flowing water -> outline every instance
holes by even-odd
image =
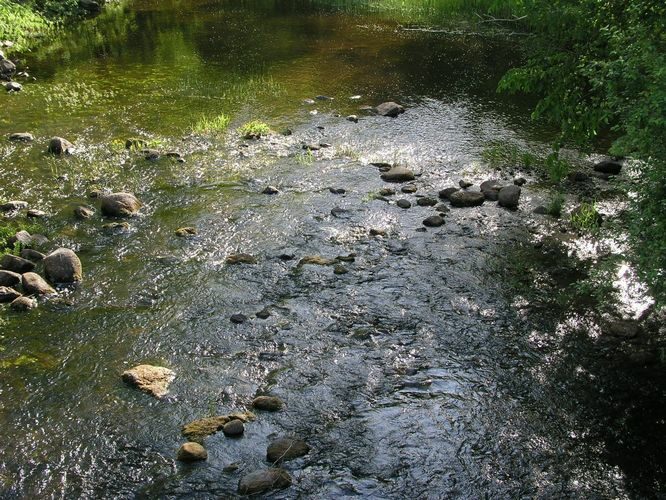
[[[537,296],[551,276],[533,267],[534,241],[553,222],[530,213],[546,196],[531,171],[493,172],[482,161],[483,146],[498,139],[544,149],[550,132],[530,125],[528,101],[496,95],[497,80],[519,57],[516,38],[452,28],[445,15],[407,25],[399,14],[351,5],[287,1],[139,0],[118,6],[22,59],[33,77],[18,95],[1,95],[0,132],[33,132],[34,143],[0,145],[0,199],[22,199],[50,214],[42,229],[52,239],[47,249],[65,246],[74,249],[83,261],[85,280],[25,314],[2,312],[0,490],[5,498],[222,498],[235,497],[239,476],[267,465],[264,452],[271,437],[296,434],[313,447],[309,455],[285,465],[295,483],[274,498],[623,498],[656,496],[663,485],[663,369],[627,364],[590,332],[583,315],[538,306]],[[530,182],[515,213],[491,205],[450,211],[443,227],[423,230],[422,219],[436,212],[415,202],[465,178],[474,181],[524,174]],[[275,394],[287,402],[283,412],[259,415],[238,441],[217,434],[206,439],[209,460],[191,467],[174,461],[182,425],[196,418],[247,409],[257,393]],[[104,230],[104,218],[76,221],[71,212],[80,203],[96,205],[87,195],[93,189],[134,192],[145,205],[126,231]],[[167,397],[158,401],[121,383],[121,371],[141,362],[166,366],[178,373]],[[416,193],[374,198],[384,184],[372,162],[399,162],[419,173]],[[123,147],[128,137],[140,137],[162,151],[180,151],[186,163],[164,157],[155,162]],[[408,112],[394,119],[364,114],[358,107],[388,100],[404,103]],[[276,133],[257,141],[240,139],[235,129],[253,118],[267,122]],[[227,133],[192,134],[194,123],[222,113],[232,117]],[[334,274],[333,266],[297,265],[308,254],[330,258],[353,254],[344,274]],[[44,154],[49,137],[64,136],[76,144],[74,155],[58,159]],[[256,256],[255,265],[227,265],[225,258],[236,251]],[[528,279],[531,292],[520,295],[503,271]],[[173,232],[184,225],[197,227],[197,237],[182,240]],[[393,200],[402,197],[414,203],[410,210],[398,209]],[[302,143],[331,145],[311,153],[302,150]],[[250,318],[241,325],[229,321],[238,312]],[[278,187],[278,195],[260,194],[268,184]],[[254,315],[265,307],[272,313],[266,320]],[[335,99],[303,103],[321,94]],[[370,228],[385,230],[385,236],[370,236]],[[358,113],[358,124],[343,118]]]

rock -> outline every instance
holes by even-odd
[[[29,248],[25,248],[21,251],[20,256],[25,259],[35,262],[39,262],[43,260],[45,256],[44,254],[33,249]]]
[[[15,311],[26,311],[37,307],[37,302],[33,299],[29,297],[21,296],[15,299],[11,302],[10,307]]]
[[[404,209],[408,209],[411,208],[411,202],[405,199],[399,199],[398,201],[397,199],[396,205],[400,208]]]
[[[94,208],[83,205],[79,205],[74,210],[74,214],[76,218],[83,220],[91,218],[95,212]]]
[[[101,13],[102,9],[102,5],[95,0],[78,0],[78,4],[80,8],[90,14],[97,14]]]
[[[309,151],[318,151],[320,148],[320,146],[316,144],[303,144],[302,147],[302,149]]]
[[[132,149],[139,150],[143,148],[146,148],[148,144],[145,140],[138,138],[130,138],[126,140],[125,144],[125,148],[128,149]]]
[[[282,408],[284,404],[282,400],[275,396],[257,396],[252,402],[252,406],[258,410],[271,411],[278,411]]]
[[[103,215],[114,217],[125,217],[133,215],[141,208],[142,204],[132,193],[117,192],[119,193],[112,193],[101,197],[101,211]]]
[[[66,154],[70,154],[73,150],[74,147],[72,143],[63,138],[59,137],[55,137],[50,140],[49,145],[47,151],[52,154],[59,155]]]
[[[602,160],[593,166],[594,171],[599,172],[606,174],[613,175],[618,175],[620,172],[623,166],[621,162],[612,160]]]
[[[549,213],[548,207],[541,205],[536,207],[535,208],[533,211],[534,214],[543,215],[548,215]]]
[[[47,213],[43,211],[36,209],[31,209],[27,211],[26,216],[29,218],[43,218],[47,216]]]
[[[525,185],[527,182],[527,180],[523,177],[513,178],[513,184],[520,187],[521,186]]]
[[[371,228],[369,231],[370,236],[379,236],[386,237],[387,233],[386,230],[380,229]]]
[[[0,267],[5,270],[12,271],[21,274],[35,270],[35,264],[29,260],[13,255],[9,254],[5,254],[0,260]]]
[[[292,485],[292,480],[289,474],[284,469],[278,468],[272,468],[270,469],[255,471],[244,476],[239,482],[238,491],[241,495],[253,495],[286,488]]]
[[[158,150],[154,149],[145,149],[141,150],[141,154],[143,154],[145,159],[149,161],[154,161],[158,160],[161,156],[160,152]]]
[[[238,420],[245,423],[255,420],[256,416],[250,412],[237,413],[203,418],[189,423],[182,427],[181,434],[192,441],[200,442],[207,436],[214,434],[223,429],[224,425],[233,420]]]
[[[390,188],[383,188],[377,193],[381,196],[390,196],[395,195],[395,190],[394,190]]]
[[[433,206],[437,205],[438,201],[436,199],[428,197],[417,198],[417,205],[420,206]]]
[[[414,173],[410,170],[405,167],[399,166],[394,166],[388,171],[380,175],[382,179],[387,182],[394,182],[398,183],[411,181],[415,179]]]
[[[48,295],[56,293],[54,289],[40,276],[33,272],[29,272],[22,275],[22,284],[23,290],[26,295]]]
[[[459,181],[459,185],[462,189],[466,189],[474,185],[470,182],[465,180],[461,180]]]
[[[449,199],[452,194],[459,191],[459,188],[454,187],[451,187],[440,190],[438,194],[439,198],[444,199]]]
[[[312,105],[316,104],[316,101],[308,98],[309,99],[305,99],[301,102],[306,105]]]
[[[285,437],[272,441],[267,448],[267,460],[272,463],[276,463],[291,460],[305,455],[310,452],[310,447],[303,441],[298,439]]]
[[[102,229],[110,233],[128,231],[130,228],[130,224],[127,222],[113,222],[107,223],[102,225]]]
[[[392,117],[394,118],[401,114],[405,112],[404,107],[394,102],[385,102],[376,107],[375,110],[376,113],[382,116]]]
[[[427,227],[439,227],[443,225],[445,221],[443,217],[439,215],[433,215],[423,220],[423,225]]]
[[[567,179],[571,182],[583,182],[588,181],[589,177],[585,172],[579,171],[572,171],[567,175]]]
[[[161,398],[168,393],[168,388],[170,384],[175,378],[175,372],[169,369],[163,367],[150,365],[138,365],[122,373],[122,379],[127,383],[134,386],[143,391],[157,398]]]
[[[334,274],[339,275],[347,274],[349,272],[347,268],[339,264],[334,267]]]
[[[244,434],[244,426],[243,422],[237,419],[235,419],[228,422],[224,425],[222,429],[225,436],[230,437],[238,437]]]
[[[21,142],[29,142],[34,140],[34,136],[32,134],[28,133],[13,133],[9,135],[9,139],[10,141]]]
[[[408,185],[401,188],[401,191],[406,194],[411,194],[415,193],[418,189],[416,186],[412,185]]]
[[[209,457],[206,450],[201,444],[194,442],[187,442],[182,445],[179,449],[177,453],[177,460],[184,462],[193,462],[205,460]]]
[[[354,123],[358,123],[358,117],[359,116],[351,114],[353,115],[348,115],[346,118],[346,120]]]
[[[260,319],[266,319],[271,316],[271,312],[269,308],[267,307],[255,313],[255,316]]]
[[[22,90],[23,86],[21,84],[11,81],[13,82],[8,82],[4,84],[5,90],[8,92],[19,92]]]
[[[448,196],[451,203],[451,206],[459,208],[479,206],[483,204],[486,198],[483,193],[479,192],[467,191],[457,191]]]
[[[318,95],[314,98],[317,100],[324,101],[331,101],[335,99],[332,97],[327,96],[323,95]]]
[[[19,244],[23,247],[29,247],[32,243],[32,237],[26,230],[21,230],[16,233],[11,237],[10,237],[8,241],[10,245]]]
[[[342,188],[339,188],[329,187],[329,192],[333,194],[345,194],[346,192],[346,190]]]
[[[70,283],[77,282],[82,280],[82,266],[77,254],[70,249],[64,248],[60,248],[47,255],[43,260],[46,277],[53,283]]]
[[[262,194],[272,195],[280,193],[276,187],[269,185],[270,186],[266,186],[262,191]]]
[[[7,212],[20,210],[28,207],[28,203],[24,201],[12,200],[0,205],[0,211]]]
[[[237,324],[241,324],[247,321],[248,317],[244,315],[239,313],[240,314],[234,314],[230,317],[230,321],[233,323]]]
[[[31,247],[33,248],[37,248],[42,247],[49,243],[49,239],[45,236],[40,234],[33,234],[31,238]]]
[[[230,473],[234,472],[240,468],[240,465],[237,463],[231,463],[223,468],[223,472]]]
[[[480,186],[481,191],[485,197],[487,199],[491,201],[497,201],[499,194],[499,190],[504,186],[497,180],[488,180],[483,182]]]
[[[22,278],[20,273],[7,270],[3,269],[0,272],[0,286],[13,287],[21,283]]]
[[[194,236],[198,233],[197,232],[196,228],[192,227],[180,227],[182,228],[178,228],[175,232],[176,236],[181,237],[190,237]]]
[[[6,77],[11,75],[16,72],[16,67],[14,63],[8,60],[9,59],[2,58],[0,61],[0,76],[2,76]]]
[[[509,209],[513,209],[517,208],[521,194],[521,188],[515,185],[512,185],[501,188],[498,194],[498,199],[499,205]]]
[[[314,265],[327,266],[336,264],[338,262],[337,259],[331,259],[320,256],[306,256],[301,259],[297,265],[297,267],[301,267],[308,264]]]
[[[242,253],[232,254],[227,257],[225,261],[227,265],[248,264],[252,265],[257,263],[257,259],[253,256],[248,254]]]
[[[0,303],[6,303],[14,301],[17,298],[21,296],[21,294],[13,288],[4,286],[0,286]]]
[[[602,331],[604,334],[620,338],[629,339],[636,337],[640,332],[640,326],[636,321],[626,320],[616,320],[609,322],[603,326]]]
[[[448,213],[451,211],[450,210],[446,204],[442,203],[441,203],[436,206],[435,205],[435,210],[439,212],[440,213]]]
[[[349,215],[349,211],[340,207],[335,207],[330,211],[331,215],[337,218],[347,218]]]
[[[355,262],[356,253],[351,253],[351,254],[345,255],[341,255],[337,257],[336,256],[336,260],[343,262]]]

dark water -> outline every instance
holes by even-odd
[[[287,434],[302,437],[313,447],[310,455],[286,465],[295,483],[274,498],[656,498],[664,484],[663,364],[628,361],[625,350],[600,339],[587,313],[557,308],[545,298],[568,264],[565,255],[555,254],[548,263],[532,245],[555,223],[530,214],[547,194],[536,185],[524,191],[520,210],[511,213],[492,204],[451,212],[441,228],[417,231],[434,208],[416,206],[417,195],[432,195],[463,178],[477,183],[493,176],[525,175],[533,182],[532,172],[492,172],[480,159],[484,146],[497,138],[545,149],[548,132],[529,125],[529,103],[496,95],[496,81],[519,57],[515,39],[449,30],[407,30],[398,13],[305,2],[220,2],[191,0],[124,4],[23,59],[36,79],[19,95],[2,96],[1,132],[31,131],[35,143],[0,145],[0,199],[22,199],[51,214],[44,226],[52,245],[76,249],[84,265],[85,281],[25,314],[2,313],[0,482],[4,498],[233,498],[241,474],[264,466],[268,439]],[[196,418],[246,409],[256,393],[275,393],[287,402],[284,412],[259,415],[239,441],[218,435],[207,438],[207,463],[187,467],[174,461],[182,425]],[[71,212],[95,188],[132,191],[146,204],[127,232],[108,233],[100,216],[79,223]],[[401,195],[416,205],[407,211],[371,196],[384,186],[372,161],[401,162],[419,173],[417,193]],[[119,373],[140,362],[165,365],[178,373],[167,398],[158,401],[123,385]],[[164,158],[154,163],[122,148],[126,137],[142,137],[163,151],[180,150],[187,163]],[[250,119],[263,119],[276,131],[292,128],[292,136],[274,134],[257,142],[240,140],[235,129]],[[386,100],[404,103],[408,111],[396,120],[359,113],[358,106]],[[191,134],[192,126],[202,117],[221,113],[233,118],[226,134]],[[296,264],[303,255],[337,256],[356,255],[342,276],[329,267]],[[53,159],[43,153],[52,134],[75,141],[77,154]],[[257,256],[257,265],[228,266],[224,258],[237,251]],[[199,236],[184,241],[173,234],[180,226],[196,226]],[[311,155],[303,153],[302,142],[331,144]],[[336,99],[305,106],[301,101],[321,93]],[[281,190],[275,197],[260,194],[268,183]],[[236,326],[228,318],[238,312],[250,317]],[[273,314],[264,321],[253,315],[267,306]],[[349,112],[361,115],[358,125],[342,118]],[[385,229],[386,237],[369,236],[369,228]],[[223,472],[229,463],[239,463],[239,472]],[[328,187],[346,188],[345,195],[330,194]],[[278,259],[282,253],[295,254],[293,262]]]

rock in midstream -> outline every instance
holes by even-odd
[[[229,265],[244,264],[251,264],[249,265],[257,264],[257,258],[249,254],[243,253],[238,253],[236,254],[231,254],[225,259],[225,263]]]
[[[208,436],[214,434],[223,429],[225,425],[233,420],[238,420],[243,423],[247,423],[255,420],[256,416],[250,412],[237,412],[232,414],[201,418],[193,421],[183,426],[181,434],[192,441],[199,442]]]
[[[498,194],[498,204],[506,208],[513,209],[518,208],[519,201],[521,194],[521,188],[516,185],[504,186],[506,187],[501,188]]]
[[[76,253],[70,249],[64,248],[60,248],[47,255],[43,260],[46,277],[53,283],[74,283],[82,280],[82,265]]]
[[[225,436],[230,437],[239,437],[243,435],[244,431],[244,425],[242,421],[238,419],[233,419],[225,424],[222,429]]]
[[[131,193],[118,192],[102,196],[101,199],[101,210],[103,215],[114,217],[125,217],[133,215],[142,207],[141,202]]]
[[[127,383],[134,386],[147,393],[157,398],[160,398],[167,394],[170,383],[175,379],[176,374],[171,370],[164,367],[149,365],[138,365],[122,373],[122,379]]]
[[[438,201],[434,198],[428,197],[417,198],[417,205],[422,206],[433,206],[437,205]]]
[[[423,225],[427,227],[438,227],[442,226],[445,222],[444,218],[439,215],[433,215],[423,220]]]
[[[20,255],[23,258],[29,260],[33,262],[39,262],[46,258],[44,254],[40,252],[30,248],[25,248],[21,250]]]
[[[182,445],[179,449],[177,453],[177,460],[184,462],[193,462],[205,460],[209,457],[206,450],[201,444],[194,442],[187,442]]]
[[[267,411],[279,411],[284,405],[283,401],[279,398],[275,396],[269,396],[263,395],[255,398],[252,402],[252,406],[257,409]]]
[[[286,488],[292,484],[292,480],[289,474],[284,469],[278,468],[271,468],[269,469],[255,471],[244,476],[239,483],[238,490],[241,495],[253,495]]]
[[[594,171],[612,175],[618,175],[620,172],[623,166],[621,162],[613,160],[602,160],[593,166]]]
[[[394,102],[384,102],[376,107],[375,111],[378,115],[391,117],[394,118],[401,114],[405,112],[404,107]]]
[[[20,296],[11,302],[10,306],[13,310],[18,311],[26,311],[37,307],[37,302],[33,299],[29,297],[24,296]]]
[[[479,206],[483,204],[486,198],[483,193],[479,192],[465,191],[456,191],[449,195],[449,199],[453,207],[459,207],[457,208]]]
[[[15,272],[3,269],[0,272],[0,286],[4,286],[13,287],[21,283],[22,278],[20,273]]]
[[[13,133],[9,135],[9,141],[25,142],[29,142],[34,140],[34,136],[33,135],[29,133],[25,133],[17,132],[18,133]]]
[[[5,254],[0,260],[0,266],[2,269],[10,271],[21,274],[32,271],[36,268],[35,263],[23,258],[9,254]]]
[[[21,296],[21,293],[10,287],[0,286],[0,303],[6,303],[14,301],[17,298]]]
[[[74,147],[72,143],[61,137],[53,137],[50,141],[47,151],[52,154],[57,155],[70,154],[73,150]]]
[[[491,201],[498,201],[499,192],[503,185],[500,180],[488,180],[481,183],[480,188],[481,191],[485,197],[487,199]]]
[[[25,294],[30,295],[45,295],[54,294],[55,290],[40,276],[33,272],[29,272],[22,275],[22,287]]]
[[[459,191],[459,188],[453,187],[449,187],[444,189],[440,190],[438,194],[441,199],[449,199],[452,194]]]
[[[275,440],[270,443],[267,449],[267,460],[272,463],[287,461],[306,455],[310,451],[310,447],[306,442],[298,439],[288,437],[284,437]]]
[[[28,207],[28,203],[24,201],[20,200],[12,200],[4,203],[0,205],[0,211],[7,212],[15,211],[27,208]]]
[[[394,182],[398,183],[411,181],[415,179],[414,173],[409,169],[405,167],[401,166],[394,166],[389,170],[381,174],[382,179],[387,182]]]
[[[74,210],[74,214],[76,218],[83,220],[91,218],[95,212],[94,208],[83,205],[79,205]]]

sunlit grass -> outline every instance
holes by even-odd
[[[258,139],[261,137],[270,133],[270,127],[266,123],[259,120],[253,120],[242,125],[238,130],[239,134],[246,139]]]
[[[14,42],[14,50],[24,50],[33,45],[37,37],[47,34],[52,31],[52,24],[41,15],[33,11],[30,7],[7,0],[0,0],[0,40],[8,40]]]
[[[192,132],[196,134],[212,134],[224,132],[229,126],[231,119],[228,115],[222,113],[215,116],[202,116],[192,127]]]

